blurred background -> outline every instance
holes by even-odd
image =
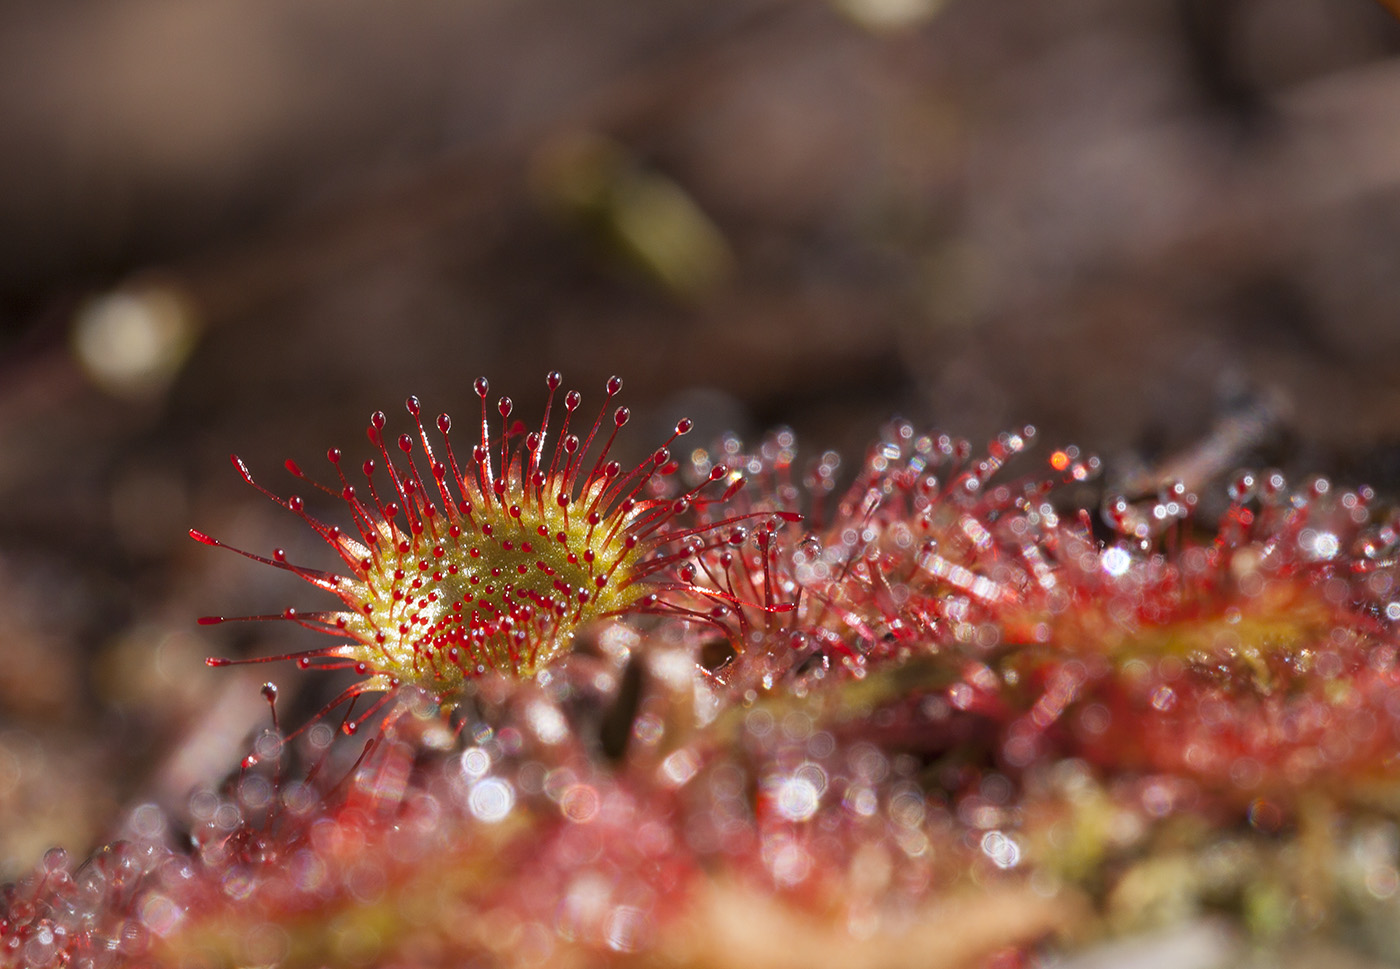
[[[1400,26],[1373,0],[486,0],[387,5],[358,0],[75,0],[0,8],[0,878],[29,866],[54,842],[80,855],[115,833],[134,804],[180,805],[193,785],[217,783],[268,716],[256,684],[275,677],[290,720],[329,688],[279,667],[207,671],[204,655],[269,655],[320,642],[283,623],[196,628],[194,617],[312,607],[319,596],[287,575],[190,542],[191,525],[261,554],[283,545],[295,562],[332,564],[307,529],[238,480],[226,457],[236,450],[274,491],[290,492],[284,457],[325,478],[327,445],[364,458],[366,415],[417,393],[431,412],[474,413],[473,377],[485,373],[527,418],[539,412],[545,372],[556,367],[595,406],[609,373],[624,375],[640,453],[683,411],[699,421],[698,437],[791,424],[805,453],[860,452],[892,413],[976,439],[1032,421],[1051,444],[1071,441],[1104,456],[1111,483],[1151,482],[1154,469],[1185,468],[1201,482],[1233,462],[1259,461],[1371,483],[1393,499],[1400,476]]]

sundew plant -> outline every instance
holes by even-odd
[[[1197,494],[1171,480],[1146,500],[1092,496],[1100,465],[1073,447],[1041,448],[1029,426],[980,447],[903,422],[889,425],[852,469],[834,452],[804,457],[792,432],[675,446],[688,420],[637,465],[610,456],[627,416],[616,377],[590,406],[551,372],[544,414],[526,423],[478,380],[480,423],[466,435],[410,398],[403,427],[379,412],[369,422],[372,456],[352,473],[336,449],[325,482],[288,461],[291,480],[329,495],[324,502],[254,483],[324,540],[341,563],[333,572],[291,562],[281,550],[240,553],[316,587],[282,614],[244,618],[301,624],[327,636],[325,645],[277,655],[210,659],[210,665],[276,661],[278,671],[348,669],[354,682],[315,717],[282,731],[275,711],[221,787],[193,792],[186,810],[128,825],[129,835],[79,863],[57,848],[2,896],[0,966],[1024,966],[1213,917],[1238,944],[1287,951],[1313,945],[1400,962],[1400,667],[1399,523],[1368,489],[1247,469],[1215,482],[1226,508],[1215,522],[1200,519]],[[192,532],[206,546],[238,540]]]

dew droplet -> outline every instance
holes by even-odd
[[[1119,546],[1114,546],[1104,551],[1100,556],[1102,569],[1111,576],[1117,578],[1126,574],[1131,566],[1131,556],[1127,550]]]
[[[999,830],[987,831],[981,841],[981,848],[983,852],[993,864],[1002,869],[1009,869],[1014,867],[1019,863],[1021,855],[1021,848],[1014,839]]]
[[[496,823],[505,819],[513,808],[515,797],[514,789],[504,780],[492,777],[484,779],[473,786],[468,797],[468,807],[473,816],[484,822]]]
[[[1242,504],[1252,499],[1256,492],[1258,485],[1258,479],[1254,471],[1245,469],[1236,472],[1227,487],[1227,491],[1231,501],[1237,504]]]

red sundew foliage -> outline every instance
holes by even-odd
[[[753,456],[729,446],[725,458],[754,479],[745,508],[808,509],[808,523],[764,531],[744,549],[712,549],[702,559],[703,580],[754,601],[776,597],[795,604],[788,613],[725,616],[752,645],[716,674],[743,691],[799,670],[865,675],[918,658],[930,658],[927,676],[883,728],[926,755],[953,750],[1015,773],[1059,757],[1083,757],[1110,770],[1159,771],[1193,778],[1224,799],[1244,803],[1266,796],[1288,802],[1297,791],[1341,779],[1362,780],[1392,773],[1400,736],[1400,675],[1396,668],[1400,584],[1396,580],[1397,527],[1370,521],[1371,491],[1338,491],[1322,478],[1290,493],[1278,472],[1244,473],[1231,486],[1232,503],[1216,532],[1202,535],[1193,520],[1196,498],[1175,484],[1146,506],[1112,497],[1103,510],[1115,538],[1097,538],[1089,511],[1059,508],[1055,487],[1092,478],[1098,465],[1071,448],[1054,452],[1048,464],[1056,475],[998,483],[997,474],[1033,435],[1033,428],[999,437],[977,461],[966,443],[892,426],[829,516],[810,511],[829,494],[832,462],[826,457],[805,480],[807,495],[791,485],[791,436],[775,435]]]
[[[755,454],[745,455],[737,442],[726,442],[724,458],[751,478],[754,485],[738,496],[737,505],[756,517],[766,512],[806,516],[793,521],[772,517],[746,541],[705,551],[691,577],[712,587],[730,591],[739,603],[783,603],[784,609],[736,608],[721,615],[745,661],[721,672],[724,680],[750,682],[758,665],[760,677],[811,665],[816,657],[824,670],[836,666],[857,674],[915,655],[943,654],[971,645],[979,625],[1003,620],[1036,580],[1052,570],[1046,551],[1029,538],[1010,545],[1002,532],[1013,522],[1040,524],[1043,511],[1059,526],[1045,499],[1055,482],[1031,478],[1009,485],[988,486],[1005,462],[1025,448],[1035,429],[1004,434],[990,445],[986,456],[973,462],[971,446],[947,436],[917,435],[911,424],[895,424],[869,454],[856,479],[834,506],[827,508],[840,458],[824,454],[796,486],[791,475],[795,447],[790,432],[775,433]],[[1098,465],[1056,452],[1065,459],[1065,480],[1086,480]]]
[[[191,843],[117,843],[74,873],[57,854],[4,895],[0,966],[32,966],[606,964],[637,957],[683,966],[734,964],[752,953],[719,951],[716,940],[750,938],[733,926],[696,921],[720,892],[774,902],[787,929],[780,951],[819,930],[830,947],[927,919],[948,965],[1023,958],[1074,909],[1047,899],[1042,873],[1080,872],[1066,894],[1110,891],[1113,839],[1099,820],[1073,850],[1051,828],[1077,809],[1064,778],[1080,778],[1141,827],[1187,812],[1216,832],[1281,839],[1304,827],[1308,804],[1375,806],[1375,785],[1393,783],[1400,740],[1400,526],[1373,520],[1369,490],[1344,491],[1319,478],[1292,492],[1275,472],[1241,475],[1216,529],[1196,522],[1194,496],[1171,484],[1154,500],[1075,507],[1098,463],[1067,447],[1021,478],[1008,466],[1033,440],[1033,428],[999,436],[979,458],[965,442],[893,424],[837,496],[838,458],[827,453],[799,477],[792,433],[775,432],[751,454],[731,439],[681,472],[664,448],[626,474],[602,454],[583,472],[590,442],[625,422],[603,409],[584,442],[566,434],[547,452],[548,409],[537,433],[510,427],[493,440],[482,382],[482,438],[465,473],[448,443],[404,436],[393,460],[377,414],[369,433],[388,469],[389,486],[363,498],[341,477],[354,535],[310,517],[300,499],[280,499],[341,553],[348,575],[331,575],[263,558],[340,597],[344,611],[281,616],[350,640],[295,656],[303,667],[353,666],[366,678],[350,691],[391,690],[396,710],[353,766],[291,771],[284,742],[268,732],[224,791],[200,793],[190,808]],[[990,929],[937,919],[952,899],[987,899]],[[546,586],[503,585],[536,561]]]
[[[342,600],[343,609],[245,618],[285,619],[347,641],[338,645],[270,658],[296,661],[301,668],[350,669],[365,677],[332,702],[331,708],[366,692],[390,692],[404,683],[423,688],[447,704],[465,681],[492,671],[528,677],[569,650],[575,631],[590,621],[633,611],[700,617],[689,559],[734,539],[723,529],[739,526],[746,516],[706,517],[697,526],[684,523],[717,499],[703,497],[710,484],[742,482],[720,465],[688,491],[669,490],[662,481],[677,469],[668,448],[692,427],[688,419],[678,422],[671,438],[629,472],[608,456],[616,435],[630,418],[626,407],[607,413],[623,382],[615,376],[606,383],[606,401],[582,440],[569,429],[582,397],[574,390],[563,396],[564,418],[552,450],[547,448],[551,409],[562,378],[554,371],[545,377],[550,396],[537,431],[510,422],[513,401],[502,396],[495,409],[503,426],[499,444],[491,435],[485,378],[474,383],[481,402],[480,438],[467,459],[453,451],[448,414],[437,418],[440,444],[430,441],[416,397],[406,403],[418,432],[399,436],[395,458],[385,438],[386,416],[374,413],[367,434],[381,455],[385,483],[374,484],[381,466],[371,459],[363,465],[367,497],[347,480],[338,448],[327,453],[340,478],[339,490],[316,486],[346,502],[354,533],[311,517],[301,496],[279,497],[259,487],[238,457],[232,459],[245,480],[303,519],[338,553],[348,574],[335,574],[289,564],[279,549],[269,559],[244,552],[248,557],[292,572]],[[704,589],[697,591],[721,613],[732,608],[733,598]],[[206,545],[223,544],[196,530],[190,535]],[[418,447],[429,474],[423,476],[414,453]],[[290,460],[286,467],[296,478],[306,477]],[[589,456],[595,440],[603,441],[596,456]],[[225,617],[205,617],[204,623],[226,622]]]
[[[258,770],[242,772],[223,795],[203,798],[188,855],[160,844],[114,846],[122,879],[97,880],[100,891],[74,898],[66,870],[54,863],[13,899],[6,924],[21,966],[208,965],[451,964],[470,957],[564,959],[587,965],[654,948],[688,926],[693,897],[717,877],[781,897],[842,922],[853,913],[877,921],[881,907],[916,907],[935,886],[957,885],[972,858],[951,836],[946,812],[926,811],[910,764],[892,765],[870,744],[838,749],[822,731],[781,730],[756,718],[746,724],[742,758],[721,746],[688,746],[683,764],[645,749],[612,768],[589,753],[581,726],[560,703],[596,679],[596,667],[565,663],[546,686],[518,682],[508,691],[494,728],[475,722],[469,742],[444,752],[418,735],[438,728],[427,704],[389,724],[350,773],[337,779],[318,771],[298,781],[284,781],[269,750]],[[67,911],[69,921],[103,931],[48,933],[55,913]],[[79,885],[111,868],[104,855],[74,876]]]
[[[1260,507],[1249,507],[1240,492],[1215,535],[1197,540],[1189,527],[1173,532],[1175,548],[1142,539],[1135,531],[1105,548],[1077,528],[1057,528],[1055,582],[1045,593],[1019,596],[998,627],[1002,640],[987,660],[994,693],[1015,699],[1000,714],[1010,719],[1002,753],[1020,768],[1049,753],[1082,756],[1114,770],[1133,769],[1188,775],[1227,800],[1245,801],[1262,795],[1289,800],[1299,791],[1326,783],[1375,777],[1391,770],[1400,727],[1396,703],[1394,607],[1388,604],[1395,588],[1393,564],[1363,550],[1378,549],[1385,528],[1368,524],[1367,492],[1332,494],[1324,481],[1303,492],[1270,496]],[[1187,518],[1186,510],[1158,510],[1175,502],[1166,496],[1147,513],[1160,519]],[[1110,516],[1123,502],[1110,500]]]
[[[142,907],[148,904],[152,887],[164,875],[182,864],[182,860],[163,848],[116,841],[102,849],[74,872],[63,849],[52,849],[35,871],[0,893],[0,966],[28,969],[68,966],[96,969],[136,964],[149,945],[150,932],[141,918]]]

